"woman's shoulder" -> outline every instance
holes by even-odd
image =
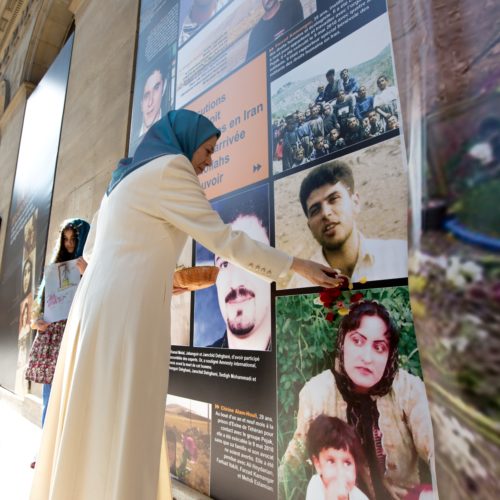
[[[394,379],[392,386],[392,393],[394,398],[402,409],[408,408],[408,406],[425,397],[425,387],[422,379],[417,376],[410,373],[403,369],[399,369]]]
[[[307,392],[311,391],[318,392],[330,391],[335,385],[335,379],[331,370],[328,369],[310,378],[304,385],[301,392]]]
[[[149,162],[150,166],[156,166],[159,168],[164,168],[168,167],[172,165],[178,165],[182,166],[186,165],[191,165],[187,157],[181,154],[165,154],[152,159]]]
[[[163,180],[169,183],[173,180],[177,180],[194,182],[199,185],[199,181],[193,166],[189,159],[184,154],[169,154],[157,158],[151,161],[156,169],[161,172],[162,181]]]
[[[393,389],[405,389],[407,390],[413,387],[420,387],[424,385],[422,379],[415,375],[414,375],[403,369],[399,369],[396,374],[393,383]]]

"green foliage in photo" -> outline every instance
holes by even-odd
[[[342,317],[339,313],[343,305],[349,307],[352,296],[360,291],[345,290],[330,309],[325,308],[319,299],[319,293],[276,297],[276,323],[278,358],[278,453],[280,460],[295,431],[299,392],[308,380],[323,371],[331,368],[334,358],[334,349],[338,327]],[[399,352],[399,363],[401,368],[415,375],[422,377],[409,298],[408,287],[392,287],[361,290],[365,300],[376,300],[386,308],[400,330]],[[305,498],[305,490],[311,469],[307,463],[300,471],[295,468],[292,472],[283,467],[280,481],[281,499]]]

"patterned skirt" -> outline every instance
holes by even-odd
[[[26,379],[34,382],[46,384],[51,384],[53,377],[63,335],[66,324],[66,320],[61,320],[50,324],[45,332],[38,331],[30,351],[28,365],[25,376]]]

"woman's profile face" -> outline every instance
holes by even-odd
[[[194,152],[191,162],[195,170],[196,175],[200,175],[212,162],[212,155],[218,138],[214,135],[206,141]]]
[[[384,373],[386,367],[389,354],[389,342],[386,336],[387,327],[384,321],[378,316],[370,316],[366,315],[361,318],[360,324],[358,328],[348,332],[345,337],[343,346],[344,366],[346,372],[349,378],[360,392],[365,392],[380,381]]]

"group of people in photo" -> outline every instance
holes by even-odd
[[[280,119],[273,120],[272,128],[273,140],[273,160],[282,162],[283,171],[309,162],[366,139],[372,138],[399,128],[399,119],[398,96],[396,87],[390,84],[387,76],[379,75],[377,79],[377,92],[373,95],[369,95],[367,86],[359,83],[357,77],[351,76],[348,69],[344,68],[340,73],[340,77],[336,78],[334,69],[328,70],[326,74],[327,84],[318,86],[316,98],[303,110],[298,110]]]

